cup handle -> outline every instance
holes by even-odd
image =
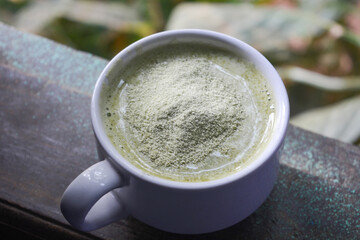
[[[91,231],[102,227],[116,221],[127,217],[129,215],[116,197],[111,191],[112,190],[123,186],[123,180],[117,171],[113,168],[108,160],[104,160],[93,165],[80,174],[68,187],[63,194],[60,206],[62,212],[66,220],[74,227],[79,230],[86,231]]]

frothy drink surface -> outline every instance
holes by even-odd
[[[107,134],[119,152],[134,165],[149,174],[172,180],[193,182],[213,180],[233,173],[246,166],[264,149],[271,134],[275,109],[272,95],[262,74],[249,62],[229,52],[204,45],[188,44],[177,44],[163,47],[143,54],[137,58],[125,69],[120,70],[121,74],[108,85],[102,92],[103,104],[103,121]]]

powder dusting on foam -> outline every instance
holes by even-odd
[[[141,84],[128,86],[127,95],[128,106],[126,111],[125,118],[134,132],[134,137],[139,141],[138,150],[156,166],[163,167],[177,168],[189,164],[193,165],[204,162],[205,158],[235,132],[246,116],[243,110],[243,98],[234,86],[236,80],[219,70],[219,66],[204,58],[197,57],[186,59],[174,59],[154,65],[149,69],[141,71],[137,78],[142,79]]]
[[[175,180],[186,181],[196,181],[211,180],[231,171],[250,157],[261,140],[268,123],[270,107],[270,94],[264,86],[258,87],[263,80],[263,76],[249,63],[226,52],[205,47],[200,47],[195,48],[186,45],[179,47],[168,47],[156,53],[149,54],[137,60],[137,64],[127,69],[118,81],[124,84],[114,88],[114,92],[108,95],[104,120],[108,128],[108,134],[115,144],[122,147],[127,146],[127,153],[132,152],[135,165],[141,166],[150,173]]]

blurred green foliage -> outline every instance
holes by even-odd
[[[64,18],[59,18],[55,20],[48,26],[43,29],[42,34],[43,35],[60,43],[67,45],[76,49],[91,53],[95,55],[110,59],[120,51],[131,43],[139,40],[142,36],[139,34],[131,32],[117,32],[113,30],[110,30],[103,26],[78,22]]]
[[[22,8],[26,6],[29,2],[28,0],[11,0],[13,1],[7,0],[0,0],[0,9],[4,11],[4,12],[7,11],[13,13],[15,13]]]

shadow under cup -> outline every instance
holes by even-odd
[[[246,44],[236,39],[220,33],[202,30],[176,30],[162,32],[142,39],[126,48],[111,60],[100,76],[95,87],[91,108],[93,129],[96,137],[100,159],[110,163],[109,166],[120,176],[118,182],[117,189],[109,189],[116,197],[108,205],[97,203],[104,208],[110,208],[116,205],[122,206],[117,217],[113,211],[111,217],[102,217],[99,223],[85,230],[92,230],[103,226],[124,217],[126,215],[130,215],[149,225],[169,232],[190,234],[207,233],[228,227],[244,219],[258,208],[265,200],[270,193],[275,182],[279,165],[279,159],[289,119],[289,106],[287,94],[281,79],[272,65],[258,51]],[[102,110],[101,93],[103,86],[117,78],[124,67],[140,54],[161,46],[175,43],[199,43],[217,47],[231,52],[252,62],[265,77],[275,99],[275,115],[273,129],[269,142],[261,154],[247,166],[235,173],[220,179],[204,182],[180,182],[168,180],[148,174],[133,165],[122,156],[113,145],[105,132],[101,117]],[[98,197],[110,194],[109,192]],[[77,227],[82,230],[86,228]]]

